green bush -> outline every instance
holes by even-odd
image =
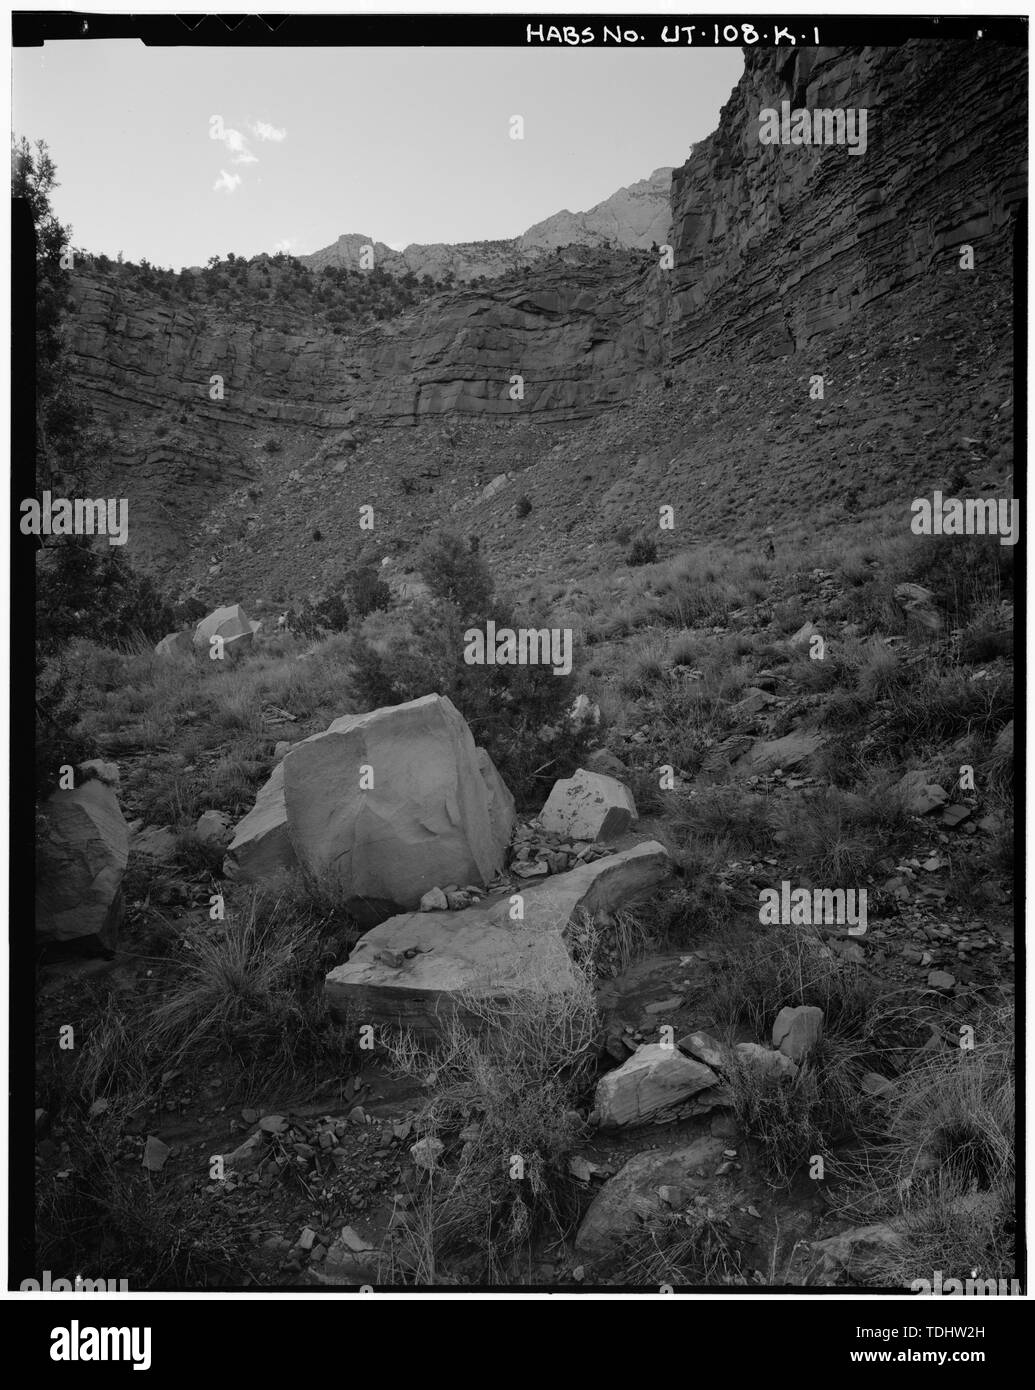
[[[417,565],[433,596],[457,607],[465,617],[484,621],[492,606],[494,586],[492,576],[484,559],[461,537],[451,533],[442,533],[426,540],[418,551]]]
[[[466,718],[477,742],[486,748],[517,800],[526,804],[539,799],[553,781],[572,772],[584,754],[588,733],[577,733],[564,713],[575,697],[573,676],[558,676],[546,665],[468,665],[464,660],[464,635],[473,619],[452,602],[428,598],[391,613],[376,613],[367,618],[350,643],[350,692],[360,707],[369,709],[404,702],[435,692],[449,698]],[[500,605],[492,613],[498,627],[533,626]]]
[[[45,651],[72,637],[86,635],[101,645],[116,646],[142,638],[154,643],[177,626],[174,611],[149,578],[133,570],[117,547],[92,544],[92,537],[76,536],[38,552],[36,611],[37,640]]]
[[[639,536],[634,540],[626,557],[627,564],[632,567],[636,567],[655,563],[657,559],[657,546],[655,541],[645,536]]]
[[[344,585],[350,613],[358,620],[366,617],[373,612],[391,607],[392,597],[390,588],[380,577],[376,568],[371,565],[359,565],[347,572],[344,578]]]

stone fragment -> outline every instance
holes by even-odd
[[[230,818],[224,811],[211,809],[204,812],[199,818],[196,825],[195,832],[199,841],[217,847],[224,845],[234,838]]]
[[[719,1079],[712,1070],[702,1063],[686,1056],[676,1048],[657,1044],[644,1044],[622,1066],[602,1077],[596,1088],[595,1107],[601,1129],[620,1128],[652,1123],[659,1115],[675,1110],[698,1092],[716,1085]]]
[[[797,1076],[798,1068],[794,1061],[779,1051],[771,1050],[755,1043],[744,1042],[734,1045],[734,1053],[741,1063],[752,1069],[789,1080]]]
[[[162,1171],[171,1153],[171,1148],[154,1135],[149,1135],[145,1143],[142,1158],[142,1165],[148,1170],[154,1172]]]
[[[665,1207],[657,1191],[662,1187],[691,1191],[703,1186],[722,1160],[723,1140],[705,1136],[686,1147],[673,1150],[650,1150],[636,1155],[602,1188],[585,1214],[576,1237],[575,1250],[583,1258],[597,1260],[617,1252],[624,1238],[634,1234],[647,1224],[664,1216]]]
[[[444,1150],[444,1145],[442,1141],[433,1137],[426,1137],[418,1141],[410,1147],[409,1151],[415,1165],[419,1168],[430,1172],[435,1169]]]
[[[822,1034],[824,1018],[823,1010],[814,1006],[789,1006],[780,1010],[774,1023],[772,1033],[773,1046],[794,1062],[799,1062],[818,1042]]]
[[[678,1040],[677,1045],[682,1051],[696,1058],[711,1068],[722,1069],[729,1066],[730,1051],[711,1035],[703,1032],[693,1032]]]

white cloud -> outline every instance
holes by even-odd
[[[213,186],[214,191],[225,189],[228,193],[232,193],[242,183],[242,176],[237,174],[230,174],[221,169],[219,177]]]
[[[258,162],[258,157],[251,152],[247,139],[241,132],[233,128],[228,127],[223,129],[222,134],[216,137],[222,141],[232,156],[234,164],[249,164]]]
[[[286,129],[278,128],[267,122],[259,120],[250,125],[251,132],[258,138],[265,141],[283,141],[286,137]]]
[[[294,249],[296,242],[294,238],[286,238],[275,243],[274,248],[274,252],[282,252],[286,253],[290,252]]]

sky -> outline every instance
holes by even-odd
[[[232,252],[247,256],[280,250],[302,255],[331,244],[341,233],[360,233],[398,248],[412,242],[450,242],[508,238],[562,209],[583,211],[659,167],[684,163],[691,145],[712,131],[744,64],[739,49],[512,49],[376,48],[296,49],[147,48],[135,41],[80,41],[13,51],[13,128],[17,136],[46,140],[57,167],[56,214],[73,228],[73,246],[177,269]],[[509,136],[514,115],[524,119],[524,139]]]

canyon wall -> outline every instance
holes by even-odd
[[[781,355],[850,320],[855,312],[887,295],[905,293],[916,279],[952,266],[960,243],[973,243],[977,258],[1008,255],[1011,220],[1026,192],[1027,52],[990,43],[910,43],[897,48],[746,49],[744,75],[721,114],[719,127],[674,175],[672,193],[675,264],[670,280],[669,339],[672,360],[682,361],[710,342],[741,346],[758,355]],[[759,111],[792,107],[867,109],[866,153],[850,154],[847,146],[763,145],[759,139]]]
[[[205,511],[256,477],[274,433],[287,471],[324,436],[360,423],[378,431],[455,413],[563,423],[614,409],[681,363],[692,380],[694,355],[706,350],[764,359],[796,352],[892,295],[896,312],[924,321],[924,278],[956,273],[960,244],[972,243],[977,264],[1009,270],[1011,227],[1026,188],[1026,52],[1001,45],[909,42],[899,48],[746,49],[744,74],[722,111],[718,128],[673,175],[671,186],[673,269],[662,270],[650,252],[571,247],[537,254],[536,263],[491,283],[436,296],[410,312],[346,336],[306,323],[279,306],[259,304],[238,314],[209,305],[180,308],[119,284],[118,277],[77,274],[72,332],[78,381],[112,431],[107,486],[136,498],[134,515],[163,564],[194,543]],[[852,154],[845,146],[763,145],[759,139],[759,111],[793,107],[867,109],[866,153]],[[211,379],[222,378],[224,399],[210,399]],[[511,399],[512,377],[523,378],[523,399]]]

